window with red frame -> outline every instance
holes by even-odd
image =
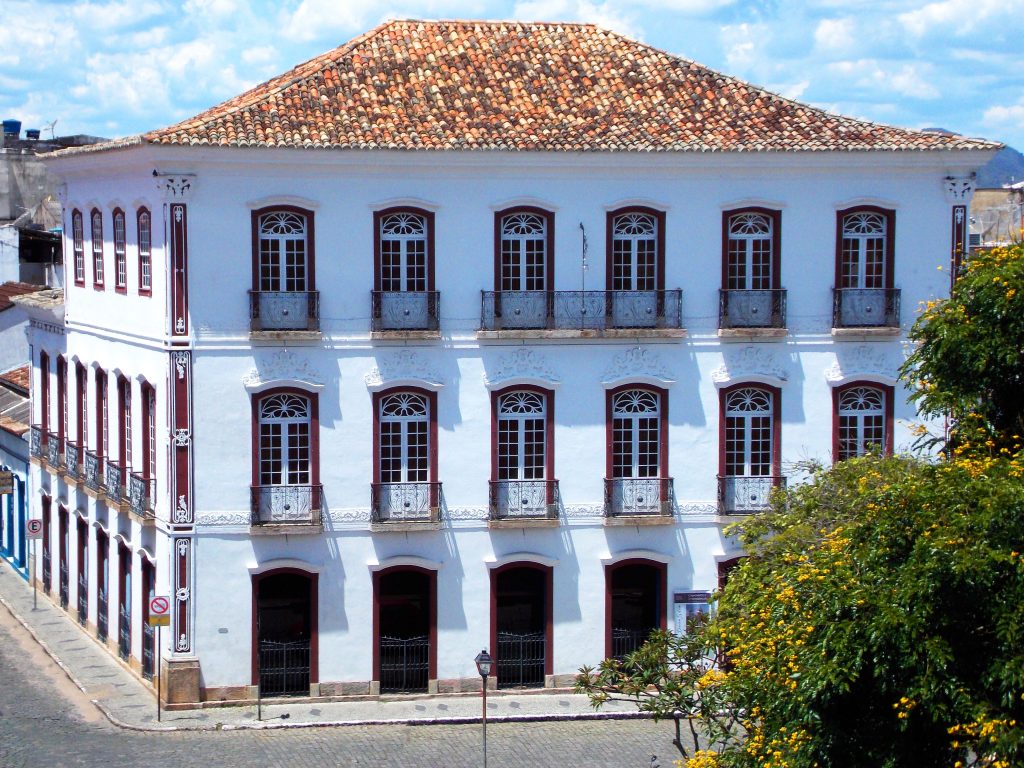
[[[750,209],[725,213],[725,255],[723,288],[730,291],[743,290],[763,291],[777,288],[779,283],[778,264],[779,211]]]
[[[87,417],[88,407],[88,376],[86,367],[80,361],[76,366],[75,372],[76,386],[76,434],[78,446],[83,449],[87,447],[88,431],[88,421]]]
[[[664,287],[664,244],[663,240],[664,213],[647,209],[631,209],[608,213],[609,257],[607,283],[611,291],[653,291]]]
[[[834,392],[835,417],[835,456],[837,461],[864,455],[873,452],[888,454],[892,452],[892,423],[893,391],[891,387],[867,383],[854,383],[838,389]]]
[[[103,287],[104,283],[103,231],[102,213],[97,209],[93,209],[91,216],[91,239],[93,259],[94,277],[94,285],[98,287]]]
[[[433,270],[431,249],[433,216],[426,211],[414,210],[390,210],[376,213],[378,246],[377,282],[379,290],[385,292],[422,292],[433,290]]]
[[[84,286],[85,280],[84,234],[83,216],[80,210],[75,209],[72,213],[72,233],[73,255],[74,283]]]
[[[496,480],[546,480],[549,453],[548,440],[548,414],[550,394],[526,389],[515,389],[496,395],[497,438],[496,443],[495,470]]]
[[[156,477],[156,395],[153,386],[146,382],[141,386],[143,412],[142,416],[143,432],[142,448],[143,452],[143,478],[149,480]]]
[[[619,391],[611,395],[611,478],[652,478],[661,476],[661,468],[665,458],[662,454],[662,395],[656,391],[630,388]]]
[[[49,380],[50,372],[50,359],[48,354],[44,351],[40,351],[39,357],[40,407],[40,425],[43,436],[43,440],[45,440],[49,429],[50,395],[50,384]]]
[[[841,289],[879,289],[892,287],[892,238],[893,212],[874,208],[867,208],[839,212],[840,241],[839,245],[838,284]]]
[[[96,415],[97,428],[96,455],[101,458],[107,456],[109,434],[108,411],[108,393],[107,389],[108,379],[106,372],[97,369],[95,377]]]
[[[742,387],[723,394],[724,426],[724,464],[723,469],[725,477],[765,477],[773,475],[775,464],[775,399],[771,391],[760,387]]]
[[[553,214],[539,209],[521,209],[497,213],[498,244],[496,289],[505,292],[536,291],[550,290],[552,286],[553,234]]]
[[[127,290],[127,263],[126,240],[126,224],[124,212],[120,209],[115,209],[113,213],[113,240],[115,260],[115,289],[122,292]]]
[[[58,407],[59,411],[58,415],[57,434],[58,441],[62,445],[67,436],[68,418],[67,375],[67,364],[64,356],[58,356],[56,366],[58,397]]]
[[[152,288],[152,260],[151,249],[152,245],[151,228],[151,216],[149,210],[145,208],[139,208],[137,216],[137,236],[139,267],[139,294],[150,295]]]
[[[118,462],[122,469],[126,471],[131,470],[132,460],[132,392],[130,380],[120,375],[117,382],[118,390],[118,447],[119,451]]]
[[[296,393],[287,392],[268,395],[258,401],[258,435],[259,443],[258,466],[258,484],[263,487],[274,486],[310,486],[313,481],[313,453],[312,449],[313,425],[313,410],[310,397]]]

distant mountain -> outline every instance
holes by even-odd
[[[1006,184],[1024,181],[1024,155],[1015,149],[1006,146],[996,154],[990,162],[979,170],[977,176],[977,188],[999,188]],[[935,127],[933,128],[923,128],[924,131],[946,135],[955,135],[952,131],[943,128]]]
[[[989,163],[978,171],[977,188],[997,188],[1007,184],[1024,180],[1024,155],[1012,148],[1007,146],[998,152]]]

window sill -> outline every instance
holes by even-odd
[[[255,341],[266,341],[270,342],[279,341],[305,341],[318,342],[322,341],[322,333],[318,330],[314,331],[304,330],[260,330],[260,331],[250,331],[250,340]]]
[[[733,340],[746,341],[761,338],[781,338],[788,335],[788,329],[784,327],[780,328],[776,327],[749,327],[747,328],[739,328],[719,329],[718,333],[718,337],[724,340]]]
[[[513,529],[536,528],[551,528],[560,526],[560,521],[556,518],[535,517],[537,518],[512,518],[490,519],[488,522],[488,528],[495,529]]]
[[[684,338],[688,335],[685,328],[631,328],[629,329],[524,329],[478,330],[475,336],[481,340],[524,339],[567,339],[590,338],[632,339],[637,338]]]
[[[423,532],[440,530],[441,526],[440,522],[436,520],[425,520],[421,521],[372,522],[369,529],[373,532]]]
[[[876,327],[866,327],[832,328],[832,336],[835,338],[850,338],[857,339],[898,337],[901,333],[901,328],[897,326],[878,326]]]
[[[619,515],[615,516],[606,516],[603,524],[607,527],[638,526],[649,526],[672,525],[675,521],[674,516],[670,515],[640,515],[636,516]]]
[[[301,524],[290,523],[286,524],[272,524],[250,525],[250,536],[301,535],[317,535],[322,534],[323,530],[322,524]]]
[[[441,334],[439,330],[404,330],[396,329],[394,330],[380,330],[372,331],[370,335],[371,340],[440,340]]]

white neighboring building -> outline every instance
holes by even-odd
[[[467,690],[479,685],[472,658],[485,645],[498,659],[497,685],[567,685],[579,667],[633,647],[652,627],[670,626],[705,602],[738,552],[720,531],[739,514],[756,513],[795,461],[908,447],[914,413],[895,377],[919,302],[947,294],[956,243],[963,243],[973,173],[1000,145],[853,121],[787,100],[592,26],[467,22],[391,22],[193,119],[131,140],[56,153],[47,162],[64,179],[66,294],[63,323],[35,318],[33,512],[48,522],[44,583],[137,669],[152,670],[152,638],[143,628],[147,593],[170,594],[174,616],[164,656],[171,702],[250,698],[260,683],[265,695]]]

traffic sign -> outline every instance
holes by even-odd
[[[170,604],[169,598],[165,596],[153,596],[149,602],[149,611],[148,622],[150,626],[168,626],[170,622],[169,610]]]
[[[31,519],[27,521],[26,526],[27,533],[29,537],[34,539],[42,536],[43,525],[41,519]]]

